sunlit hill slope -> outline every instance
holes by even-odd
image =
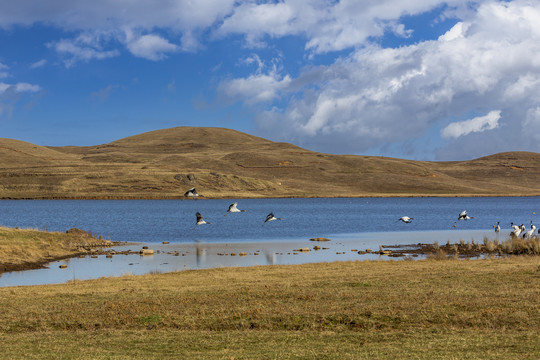
[[[10,139],[0,139],[0,198],[28,199],[59,198],[181,198],[188,188],[196,186],[198,193],[208,198],[235,197],[339,197],[374,196],[441,196],[540,195],[540,154],[527,152],[502,153],[468,161],[448,162],[427,162],[369,156],[333,155],[309,151],[287,143],[278,143],[232,130],[219,128],[178,127],[145,133],[101,145],[85,147],[45,147]]]

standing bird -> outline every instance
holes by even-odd
[[[532,237],[536,229],[536,228],[535,224],[534,226],[531,219],[531,229],[524,234],[523,237],[524,238],[528,239]]]
[[[496,233],[499,233],[500,231],[500,222],[497,222],[497,224],[493,226],[495,230]]]
[[[263,224],[264,226],[264,223],[275,220],[283,220],[280,218],[276,218],[273,213],[269,213],[271,214],[268,214]]]
[[[225,216],[230,213],[240,212],[244,212],[247,210],[241,210],[237,208],[237,202],[234,203],[230,205],[229,206],[226,214],[223,215]]]
[[[409,216],[404,216],[400,218],[396,221],[401,221],[405,223],[409,223],[415,218],[407,217]]]
[[[467,211],[465,210],[461,212],[458,217],[458,221],[461,220],[466,220],[474,218],[475,217],[472,217],[468,216]]]
[[[197,192],[195,186],[184,193],[185,198],[186,197],[190,197],[194,199],[195,198],[199,196],[199,194]]]
[[[206,222],[203,218],[203,217],[198,211],[196,214],[196,226],[198,225],[207,224],[211,224],[210,222]]]
[[[519,235],[522,231],[522,230],[521,226],[514,225],[513,221],[511,224],[511,226],[514,230],[510,233],[511,236],[515,236],[515,237],[519,236]]]

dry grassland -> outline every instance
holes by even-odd
[[[104,247],[108,247],[112,245],[111,241],[96,238],[81,230],[77,229],[73,229],[69,230],[65,233],[40,231],[32,229],[20,229],[0,227],[0,273],[7,271],[42,267],[44,263],[59,259],[73,257],[77,255],[89,253],[93,249]]]
[[[205,359],[540,359],[540,258],[523,256],[497,260],[399,261],[352,262],[203,270],[72,282],[59,285],[0,288],[0,338],[3,358],[78,359],[178,358]]]
[[[187,189],[196,186],[199,193],[209,198],[314,197],[411,196],[499,196],[540,195],[540,154],[528,152],[503,153],[468,161],[442,162],[415,161],[382,157],[325,154],[306,150],[290,144],[274,142],[229,129],[190,127],[178,127],[145,133],[101,145],[84,147],[45,147],[9,139],[0,139],[0,198],[7,199],[86,199],[181,198]]]

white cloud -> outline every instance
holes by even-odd
[[[532,137],[532,140],[536,142],[540,142],[540,105],[539,107],[528,109],[525,120],[522,126],[522,136],[527,137]]]
[[[49,0],[45,3],[38,0],[25,0],[21,1],[0,1],[0,28],[8,28],[18,25],[28,26],[39,23],[63,29],[77,34],[74,38],[51,41],[49,46],[59,52],[68,67],[79,61],[88,61],[94,59],[103,59],[119,55],[119,50],[111,46],[125,45],[134,55],[152,60],[162,59],[166,53],[179,50],[174,43],[180,38],[183,50],[192,51],[200,47],[198,33],[207,29],[230,13],[235,5],[235,0],[166,0],[158,1],[132,0],[128,2],[113,0],[97,0],[93,1],[77,0],[70,1],[60,0]],[[154,34],[157,29],[164,29],[174,40]],[[125,40],[129,33],[145,34],[133,38],[126,42]],[[106,44],[110,45],[108,49],[104,49]]]
[[[47,60],[46,59],[42,59],[36,62],[31,64],[30,67],[32,69],[40,68],[46,65],[47,64]]]
[[[82,34],[75,39],[64,39],[57,41],[48,43],[47,46],[57,51],[63,58],[66,67],[70,67],[79,61],[87,62],[94,59],[100,60],[117,56],[121,53],[116,49],[110,50],[104,50],[98,39],[101,36],[94,34]]]
[[[0,94],[2,94],[9,91],[16,93],[31,92],[37,92],[41,90],[41,86],[20,82],[22,83],[10,84],[0,82]]]
[[[6,70],[8,69],[8,66],[4,65],[5,64],[0,63],[0,79],[3,78],[5,78],[9,76],[9,74]]]
[[[220,85],[218,90],[224,95],[230,98],[237,99],[244,99],[248,104],[252,104],[264,102],[269,102],[276,99],[279,95],[279,92],[287,87],[291,82],[291,78],[287,75],[282,77],[275,73],[271,73],[267,74],[260,74],[252,75],[247,78],[240,78],[234,79],[224,82]]]
[[[37,92],[41,90],[40,86],[27,83],[21,82],[14,84],[9,84],[0,82],[0,116],[7,112],[10,118],[14,110],[16,104],[24,93],[33,93]]]
[[[467,6],[461,1],[420,0],[412,1],[390,0],[347,1],[331,2],[319,0],[302,1],[298,0],[285,0],[276,3],[272,2],[263,3],[247,1],[239,3],[216,31],[217,36],[225,36],[232,33],[244,35],[248,45],[259,45],[265,36],[280,37],[291,35],[304,35],[307,39],[306,48],[316,53],[321,53],[363,46],[370,37],[383,35],[385,31],[390,31],[402,37],[410,36],[411,31],[395,21],[402,16],[422,13],[444,4],[451,6]]]
[[[498,121],[501,117],[501,110],[495,110],[488,113],[487,115],[473,118],[473,119],[457,122],[452,123],[446,126],[441,132],[442,138],[456,138],[467,135],[474,132],[483,132],[487,130],[491,130],[497,128],[499,125]]]
[[[170,43],[165,39],[157,35],[149,34],[134,38],[132,35],[128,35],[127,47],[132,54],[138,57],[145,58],[149,60],[160,60],[166,57],[165,53],[170,52],[174,52],[178,50],[178,46]]]
[[[307,69],[281,90],[282,97],[286,95],[289,100],[284,107],[274,105],[259,117],[261,135],[284,141],[291,141],[309,148],[324,151],[361,153],[368,150],[423,137],[435,128],[444,129],[454,118],[462,118],[469,113],[487,113],[494,108],[504,114],[504,118],[499,118],[499,112],[493,113],[487,118],[460,124],[468,126],[469,136],[463,136],[465,132],[454,132],[459,137],[449,136],[451,127],[445,132],[448,145],[459,140],[460,148],[444,149],[436,155],[440,158],[469,158],[499,151],[504,147],[540,151],[540,143],[534,141],[531,134],[521,133],[522,124],[529,109],[537,109],[540,105],[540,29],[540,1],[519,0],[511,2],[488,2],[478,7],[475,13],[470,13],[439,39],[396,48],[382,48],[372,45],[354,51],[330,65]],[[480,148],[475,131],[488,130],[481,133],[485,140]],[[500,138],[520,138],[519,142],[503,143]]]
[[[237,100],[242,100],[249,104],[264,103],[268,103],[278,98],[281,91],[285,91],[291,83],[291,77],[288,75],[280,75],[281,68],[280,64],[281,60],[277,58],[272,60],[268,66],[258,55],[253,54],[241,60],[241,64],[248,66],[256,65],[255,73],[246,78],[239,78],[229,79],[221,82],[218,87],[218,92],[226,97]]]

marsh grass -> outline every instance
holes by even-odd
[[[246,358],[269,359],[298,358],[357,359],[412,358],[425,359],[540,358],[539,318],[540,257],[520,257],[493,260],[351,262],[202,270],[73,282],[58,285],[0,288],[0,339],[5,347],[4,358],[176,358],[215,359]]]
[[[485,256],[494,257],[500,257],[516,255],[525,255],[536,256],[540,255],[540,238],[536,236],[529,238],[516,237],[514,236],[507,239],[502,242],[498,239],[491,240],[485,236],[482,243],[475,243],[473,239],[469,244],[462,240],[458,243],[452,244],[448,243],[441,247],[436,241],[432,244],[421,244],[421,250],[429,259],[443,260],[451,258],[476,258]]]

